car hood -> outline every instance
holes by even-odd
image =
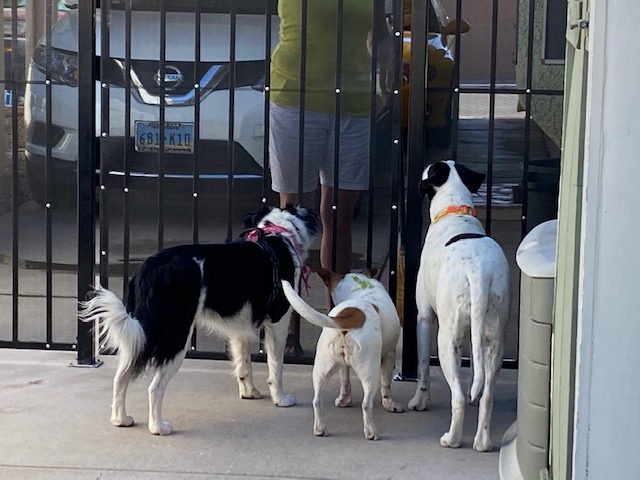
[[[166,61],[195,61],[195,15],[191,13],[177,12],[166,12]],[[201,61],[220,62],[229,61],[230,53],[230,14],[201,14]],[[157,60],[160,56],[160,12],[134,11],[131,14],[131,58]],[[238,14],[236,18],[236,30],[235,57],[237,61],[265,59],[266,19],[265,15],[254,15]],[[78,20],[77,11],[71,11],[53,27],[52,38],[52,47],[70,51],[77,51],[78,39]],[[125,59],[125,33],[126,27],[125,12],[120,10],[112,10],[110,14],[110,57]],[[277,16],[272,16],[271,27],[271,49],[277,44],[279,21]],[[99,10],[96,19],[96,55],[100,54],[101,25]],[[40,43],[46,43],[43,37]]]

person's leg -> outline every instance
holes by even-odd
[[[320,262],[322,266],[340,273],[349,273],[351,269],[352,241],[352,225],[355,206],[360,192],[355,190],[339,190],[334,219],[334,188],[322,184],[321,190],[320,211],[323,229],[320,254]],[[334,252],[333,248],[334,230],[336,234],[335,265],[334,264]]]

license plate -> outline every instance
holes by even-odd
[[[194,128],[194,123],[176,122],[164,122],[164,153],[193,154]],[[158,152],[160,148],[160,122],[153,122],[135,121],[135,150],[139,152]]]

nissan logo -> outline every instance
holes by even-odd
[[[173,90],[178,87],[182,83],[184,78],[182,73],[177,67],[170,65],[166,65],[164,69],[164,83],[165,89],[169,91]],[[161,76],[160,69],[154,74],[154,80],[158,86],[161,86]]]

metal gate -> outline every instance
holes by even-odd
[[[89,325],[76,322],[76,304],[97,281],[121,295],[131,274],[146,257],[167,246],[183,243],[235,241],[244,215],[265,205],[279,204],[270,180],[271,57],[280,35],[276,0],[197,1],[155,0],[92,0],[73,2],[5,0],[5,70],[7,139],[0,188],[3,225],[0,306],[0,347],[77,350],[79,365],[96,365],[98,350]],[[537,82],[535,28],[544,16],[536,0],[521,0],[518,14],[520,64],[514,84],[501,84],[498,75],[500,0],[485,1],[489,28],[488,79],[484,82],[464,82],[466,22],[449,20],[442,5],[447,3],[450,18],[465,19],[463,0],[375,1],[367,22],[383,17],[392,37],[394,62],[378,69],[382,55],[378,42],[372,42],[368,92],[369,180],[354,211],[352,268],[378,267],[382,279],[401,304],[404,321],[402,368],[405,377],[415,377],[415,279],[426,225],[425,206],[415,187],[426,163],[450,157],[487,173],[486,191],[476,200],[488,232],[500,242],[511,258],[522,235],[556,210],[532,208],[554,198],[555,153],[535,116],[561,100],[562,89]],[[336,67],[330,84],[334,134],[339,132],[341,112],[346,112],[353,52],[344,49],[347,0],[336,0]],[[291,362],[311,363],[318,331],[301,320],[293,335],[299,349],[287,359]],[[227,358],[223,340],[195,334],[189,356],[199,358]],[[514,299],[506,363],[517,364],[518,273],[512,261]],[[307,51],[314,0],[299,0],[301,51]],[[320,308],[327,308],[323,285],[314,279],[310,301]],[[500,117],[503,97],[520,106],[523,113]],[[298,66],[302,85],[311,80],[306,53]],[[299,115],[298,150],[304,152],[306,115]],[[345,205],[334,194],[329,217],[335,222]],[[311,95],[303,88],[299,89],[300,112],[305,112]],[[303,169],[298,169],[297,194],[303,195]],[[314,269],[320,262],[318,245],[309,261]],[[340,158],[340,134],[330,148]],[[29,25],[23,38],[19,31],[21,17]],[[480,115],[469,106],[485,103]],[[262,358],[259,345],[254,356]]]

